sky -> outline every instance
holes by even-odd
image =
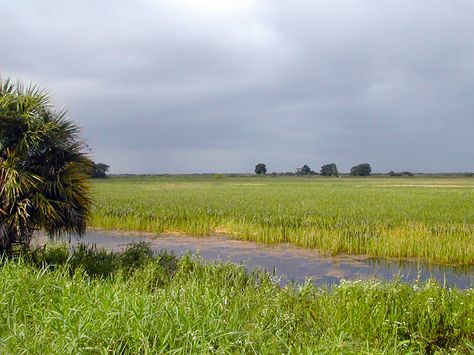
[[[111,165],[111,173],[156,173],[253,172],[256,163],[265,163],[269,172],[292,171],[306,163],[316,172],[323,164],[335,162],[342,173],[359,163],[370,163],[373,171],[456,172],[474,171],[474,0],[268,0],[134,0],[69,1],[63,0],[0,1],[1,31],[0,76],[35,83],[49,91],[58,107],[67,107],[70,119],[82,127],[82,136],[90,147],[93,160]]]

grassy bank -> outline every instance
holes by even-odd
[[[474,351],[474,290],[463,291],[444,289],[434,284],[412,285],[379,282],[345,283],[331,289],[319,289],[311,285],[279,287],[268,274],[256,272],[249,274],[240,266],[229,264],[205,264],[186,256],[179,260],[166,254],[153,258],[143,245],[119,255],[82,249],[70,257],[65,249],[53,249],[35,253],[28,261],[6,261],[0,268],[0,348],[2,353],[104,353],[110,351],[128,353],[240,353],[375,352],[397,353],[401,352]]]
[[[222,233],[241,239],[270,243],[288,242],[334,255],[341,253],[362,254],[384,257],[418,257],[429,261],[454,264],[474,264],[474,178],[344,178],[340,179],[306,178],[239,177],[215,179],[211,177],[128,177],[94,181],[94,197],[95,205],[91,222],[93,226],[111,229],[137,230],[158,233],[179,232],[191,235],[206,235]]]

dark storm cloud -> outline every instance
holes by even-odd
[[[71,117],[79,123],[96,159],[110,164],[115,172],[166,172],[251,171],[255,163],[264,160],[272,171],[292,170],[305,163],[316,169],[324,163],[335,161],[343,171],[360,162],[371,162],[375,170],[454,171],[474,170],[472,157],[474,128],[474,3],[468,0],[326,1],[177,0],[163,1],[100,1],[67,2],[58,1],[26,1],[5,2],[0,5],[2,42],[0,69],[2,75],[39,83],[50,90],[58,103],[69,106]]]

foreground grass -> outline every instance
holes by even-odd
[[[372,282],[342,283],[339,287],[319,289],[311,285],[279,287],[268,274],[257,272],[249,274],[240,266],[229,264],[206,264],[187,256],[180,259],[164,254],[154,258],[143,244],[121,255],[82,249],[70,257],[64,249],[52,249],[35,253],[30,262],[6,261],[0,268],[0,353],[103,353],[108,352],[131,353],[268,353],[350,352],[365,353],[434,352],[440,350],[465,352],[474,351],[474,294],[472,289],[465,291],[444,289],[432,283],[418,285]]]
[[[199,177],[130,177],[126,178],[114,178],[94,182],[94,196],[95,206],[91,222],[93,226],[109,229],[138,230],[157,233],[178,232],[193,235],[206,235],[222,233],[241,239],[269,243],[289,242],[300,246],[317,249],[322,252],[334,255],[341,253],[362,254],[383,257],[417,257],[428,261],[453,264],[474,264],[474,178],[400,178],[396,179],[378,178],[309,179],[299,178],[243,177],[218,179]]]

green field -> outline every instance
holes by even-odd
[[[209,263],[188,254],[181,258],[163,253],[155,257],[146,244],[139,244],[120,254],[81,247],[71,254],[67,246],[38,248],[16,259],[2,259],[0,270],[0,353],[170,353],[228,354],[241,353],[263,354],[358,353],[469,353],[474,351],[474,296],[472,287],[466,290],[446,288],[430,281],[413,283],[369,281],[346,282],[330,287],[310,283],[281,286],[273,275],[257,270],[246,272],[244,266],[227,263]],[[178,177],[128,177],[93,180],[94,208],[90,223],[95,227],[165,233],[175,232],[203,236],[222,232],[237,238],[269,243],[289,242],[329,253],[364,253],[386,257],[416,257],[438,262],[464,264],[474,264],[474,179],[302,178],[182,176]]]
[[[242,354],[379,353],[467,353],[474,351],[474,289],[464,291],[443,288],[433,283],[418,284],[388,283],[374,281],[343,283],[332,288],[319,288],[311,284],[281,288],[269,274],[256,271],[248,274],[242,265],[204,263],[189,256],[180,259],[164,254],[154,258],[144,246],[137,246],[120,255],[83,249],[69,256],[66,246],[62,249],[52,248],[37,252],[27,261],[4,261],[0,271],[0,353],[5,354],[102,354],[109,353],[132,354],[144,353],[191,354]]]
[[[198,236],[225,234],[239,239],[252,240],[264,243],[290,243],[300,246],[317,249],[325,254],[366,254],[382,257],[416,257],[432,262],[455,264],[474,264],[474,178],[385,178],[381,177],[359,178],[322,178],[272,177],[173,176],[167,177],[118,177],[93,181],[94,205],[91,226],[109,229],[134,230],[158,233],[174,232]]]

